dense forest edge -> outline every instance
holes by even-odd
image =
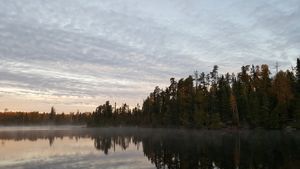
[[[247,129],[256,128],[274,129],[291,128],[300,128],[300,60],[298,57],[296,65],[292,70],[278,71],[272,76],[268,65],[264,64],[260,66],[251,65],[241,66],[241,72],[234,74],[218,74],[218,66],[214,66],[212,71],[209,74],[194,72],[194,74],[176,81],[174,77],[170,79],[170,85],[163,90],[157,86],[154,90],[143,102],[142,106],[138,105],[131,109],[126,103],[119,107],[115,104],[111,105],[109,101],[97,107],[95,111],[91,113],[81,113],[81,112],[65,114],[57,114],[53,106],[49,113],[29,112],[6,112],[0,113],[0,125],[65,124],[84,124],[91,127],[114,126],[166,127],[183,128],[210,129],[233,128],[243,128]]]

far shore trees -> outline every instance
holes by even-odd
[[[210,73],[199,73],[195,71],[194,76],[190,76],[177,80],[170,78],[170,85],[164,89],[157,86],[154,89],[143,102],[142,107],[138,104],[135,108],[130,109],[128,104],[124,103],[120,107],[114,106],[108,101],[104,104],[97,107],[93,113],[57,114],[54,107],[52,107],[50,113],[40,113],[36,112],[26,113],[18,112],[14,113],[8,112],[0,113],[0,124],[47,124],[51,122],[57,124],[86,124],[89,126],[116,126],[127,125],[151,127],[168,127],[197,128],[214,129],[227,127],[232,128],[255,128],[260,127],[268,129],[278,129],[288,127],[300,128],[300,60],[298,57],[295,69],[277,72],[272,76],[268,65],[264,64],[259,66],[251,65],[246,65],[241,67],[241,71],[236,74],[218,74],[219,67],[215,65]]]

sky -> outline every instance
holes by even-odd
[[[52,105],[59,112],[93,111],[98,106],[108,100],[119,105],[125,102],[132,106],[142,102],[156,85],[164,88],[168,86],[170,77],[181,78],[186,77],[196,70],[200,72],[209,72],[214,65],[219,65],[219,72],[238,72],[242,65],[255,64],[269,64],[272,70],[275,66],[275,62],[279,63],[281,69],[286,69],[295,64],[296,58],[300,56],[300,0],[253,0],[249,1],[241,0],[125,0],[10,0],[0,0],[0,112],[6,108],[13,111],[42,111],[49,112]]]

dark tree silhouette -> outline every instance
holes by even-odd
[[[274,76],[271,75],[268,65],[264,64],[260,66],[251,65],[242,66],[240,71],[237,75],[227,73],[223,75],[218,73],[219,66],[215,65],[212,71],[206,74],[196,71],[194,76],[189,76],[176,81],[174,77],[170,79],[170,84],[167,88],[163,89],[157,86],[155,88],[143,102],[142,107],[139,104],[131,109],[128,104],[124,103],[119,107],[111,105],[109,101],[102,105],[98,106],[93,113],[83,113],[57,114],[53,106],[50,113],[27,112],[8,112],[0,113],[0,124],[47,124],[51,123],[60,124],[86,124],[89,126],[119,126],[123,125],[157,127],[207,128],[212,129],[228,127],[239,128],[249,128],[262,127],[270,129],[276,129],[288,127],[300,128],[300,60],[298,57],[295,71],[286,70],[277,72]]]

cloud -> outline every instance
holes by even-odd
[[[299,3],[295,0],[284,1],[276,0],[264,2],[258,0],[246,2],[240,0],[220,1],[175,0],[151,1],[127,0],[109,0],[101,1],[91,0],[87,2],[82,0],[73,0],[45,2],[41,0],[30,0],[18,1],[0,1],[0,38],[0,95],[22,100],[20,98],[32,99],[36,103],[59,104],[65,110],[87,109],[89,104],[91,110],[97,105],[108,99],[121,103],[126,101],[133,105],[141,101],[157,85],[164,87],[168,85],[170,77],[180,78],[192,74],[194,70],[208,72],[214,64],[219,64],[221,72],[227,72],[238,71],[240,66],[246,64],[266,64],[274,65],[277,60],[283,69],[289,68],[295,61],[300,52],[300,25],[298,20],[300,16]],[[19,107],[37,110],[33,107],[28,107],[25,103]],[[76,103],[81,103],[86,106],[82,107]],[[7,105],[13,109],[14,105]],[[48,107],[40,110],[46,111]]]

